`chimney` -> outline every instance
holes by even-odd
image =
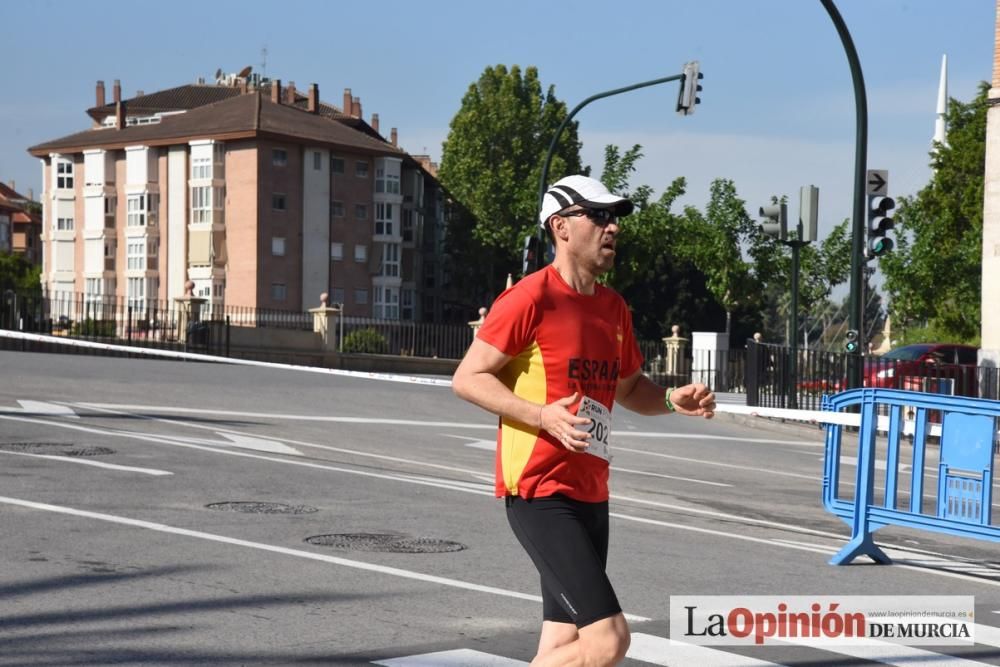
[[[8,187],[16,192],[15,180],[11,178],[8,182]]]
[[[126,112],[125,103],[119,99],[115,104],[116,129],[120,130],[126,127]]]
[[[360,97],[355,96],[352,100],[351,112],[350,112],[352,116],[360,119],[362,116],[362,110],[361,104]]]
[[[379,130],[379,116],[376,112],[372,114],[371,126],[377,134]]]
[[[350,115],[352,107],[352,96],[350,88],[345,88],[343,95],[342,110],[344,114]]]
[[[136,97],[142,96],[144,95],[144,91],[142,90],[137,90],[136,93]]]
[[[34,201],[34,193],[33,188],[28,188],[27,195],[27,199],[30,201]]]
[[[393,146],[397,146],[397,128],[391,128],[390,135],[390,142]]]
[[[281,83],[280,79],[272,80],[271,89],[271,102],[277,104],[281,104]]]
[[[318,89],[318,85],[315,83],[311,83],[308,92],[307,111],[311,113],[318,113],[319,96]]]
[[[116,79],[113,85],[113,101],[116,103],[121,101],[121,91],[120,80]]]
[[[96,84],[96,107],[103,107],[106,103],[105,88],[103,80],[99,80]]]
[[[287,104],[294,105],[296,100],[296,92],[295,83],[292,81],[290,81],[286,89],[286,94]]]

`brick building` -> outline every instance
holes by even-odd
[[[32,264],[40,264],[42,260],[42,248],[41,241],[42,219],[35,211],[37,203],[33,201],[33,194],[30,189],[26,197],[15,190],[13,180],[9,185],[0,183],[0,252],[19,254]]]
[[[186,281],[194,281],[195,293],[217,305],[300,310],[316,306],[323,291],[350,316],[429,321],[442,320],[444,197],[428,163],[414,159],[398,146],[395,127],[387,141],[380,133],[377,113],[366,123],[362,118],[360,100],[345,89],[342,110],[321,101],[315,83],[303,95],[295,86],[242,73],[123,99],[119,82],[115,80],[111,101],[106,100],[104,82],[97,82],[91,129],[30,147],[43,168],[43,287],[50,293],[82,292],[89,301],[116,295],[139,307],[152,299],[170,302],[183,295]]]

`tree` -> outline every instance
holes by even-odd
[[[523,73],[518,66],[489,66],[464,95],[460,109],[452,119],[448,136],[443,145],[439,178],[450,194],[469,210],[475,221],[468,248],[452,247],[454,254],[477,259],[479,267],[473,279],[484,282],[487,290],[495,296],[508,272],[517,272],[521,265],[520,255],[523,239],[537,230],[538,188],[544,157],[559,125],[568,115],[566,105],[556,98],[552,85],[544,95],[536,67],[527,67]],[[548,176],[550,183],[567,174],[581,172],[576,122],[567,125],[556,147]]]
[[[20,255],[8,253],[0,253],[0,294],[9,290],[25,296],[37,296],[41,294],[41,267],[30,263]]]
[[[912,198],[902,197],[896,213],[896,249],[878,260],[885,279],[894,331],[919,329],[920,336],[927,340],[978,344],[980,331],[981,268],[986,120],[989,84],[983,82],[975,99],[966,105],[953,99],[949,103],[947,145],[936,144],[931,155],[931,164],[935,172],[930,182]],[[912,338],[904,332],[904,339]]]

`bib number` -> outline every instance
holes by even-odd
[[[585,427],[590,434],[589,446],[585,452],[609,462],[612,457],[609,450],[609,441],[611,421],[611,413],[606,406],[584,395],[576,415],[590,419],[590,424]]]

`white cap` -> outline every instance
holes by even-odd
[[[549,218],[553,215],[576,204],[589,208],[602,209],[613,209],[617,217],[626,216],[633,212],[634,206],[630,200],[613,194],[598,180],[582,175],[571,175],[561,179],[548,188],[543,198],[539,219],[540,225],[544,228]]]

